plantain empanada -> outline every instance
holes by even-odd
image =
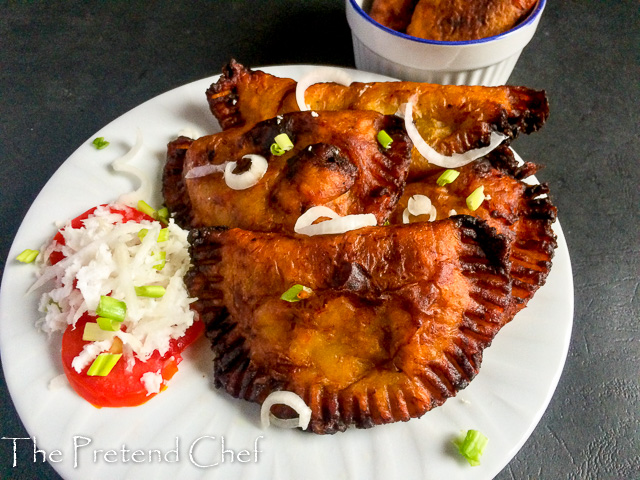
[[[441,85],[410,82],[380,82],[366,83],[354,82],[348,87],[334,83],[318,83],[306,89],[305,100],[311,110],[372,110],[387,115],[394,115],[402,104],[416,96],[413,114],[416,126],[422,137],[441,154],[446,155],[464,152],[489,145],[492,133],[496,132],[505,135],[508,142],[521,132],[529,134],[542,127],[549,115],[549,105],[545,92],[517,86],[502,86],[496,87]],[[210,109],[223,128],[248,128],[258,122],[280,114],[299,110],[295,93],[297,83],[291,79],[278,77],[259,71],[251,70],[232,60],[223,70],[221,77],[206,91]],[[412,156],[411,177],[432,171],[432,166],[414,149]]]
[[[534,174],[538,167],[533,162],[519,165],[509,147],[499,147],[488,155],[459,169],[460,175],[451,183],[439,187],[437,180],[444,170],[437,171],[417,181],[408,183],[396,209],[390,217],[390,224],[400,224],[404,222],[403,216],[410,198],[416,195],[426,195],[437,212],[435,219],[440,219],[459,214],[471,215],[483,219],[512,242],[510,259],[513,284],[512,292],[520,311],[539,288],[544,284],[551,268],[551,263],[556,245],[556,237],[551,227],[556,218],[557,210],[547,196],[549,190],[546,184],[527,185],[522,179]],[[483,187],[486,198],[477,209],[471,210],[465,200],[478,187]],[[424,214],[416,216],[409,215],[408,221],[428,221],[431,216]]]
[[[273,391],[286,390],[298,394],[312,410],[309,430],[320,434],[333,433],[354,426],[360,428],[416,418],[458,393],[479,371],[483,351],[514,312],[509,275],[509,240],[479,219],[461,215],[436,222],[359,229],[338,235],[307,236],[253,232],[237,229],[209,228],[192,230],[190,237],[193,266],[184,279],[191,296],[199,298],[193,305],[205,323],[215,354],[214,371],[215,385],[235,397],[260,403]],[[290,303],[279,298],[293,284],[301,284],[313,290],[307,299]],[[272,411],[283,418],[293,413],[286,406]]]
[[[238,227],[256,231],[274,231],[291,232],[298,217],[312,206],[327,206],[340,216],[373,213],[380,224],[384,222],[401,196],[407,176],[412,145],[399,118],[372,112],[341,111],[337,112],[294,112],[261,122],[248,130],[232,129],[193,141],[183,136],[170,144],[163,179],[163,193],[167,207],[172,211],[178,224],[189,227],[218,226]],[[224,167],[229,162],[237,162],[235,173],[247,167],[244,155],[262,155],[268,165],[263,177],[253,186],[240,190],[229,188]],[[276,136],[283,133],[294,143],[292,149],[279,156],[270,152]],[[393,140],[388,148],[383,147],[376,138],[383,129]]]
[[[405,32],[411,20],[415,7],[419,0],[373,0],[369,14],[372,19],[385,26],[393,30],[400,32]]]
[[[503,33],[511,29],[531,11],[537,0],[420,0],[416,6],[406,31],[410,35],[428,40],[449,41],[461,41],[481,39]]]

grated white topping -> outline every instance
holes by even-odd
[[[156,372],[147,372],[142,375],[141,380],[147,392],[147,396],[151,395],[155,393],[159,393],[163,382],[163,378],[159,370]]]
[[[102,341],[94,342],[85,345],[80,353],[73,360],[71,365],[77,373],[81,373],[83,369],[90,365],[100,353],[110,348],[112,344],[112,340],[106,340]]]
[[[127,304],[127,312],[123,325],[125,331],[115,333],[124,343],[123,353],[128,365],[133,365],[133,355],[145,362],[156,350],[163,356],[168,351],[170,340],[180,338],[193,323],[194,317],[189,305],[195,300],[189,297],[182,279],[191,264],[188,252],[187,232],[178,227],[171,218],[168,227],[169,239],[160,243],[156,240],[163,225],[156,221],[117,223],[123,221],[120,214],[110,212],[107,207],[98,207],[92,216],[85,220],[82,228],[74,229],[68,224],[62,231],[65,245],[52,242],[45,250],[45,260],[54,251],[59,251],[66,257],[55,265],[44,264],[32,290],[50,283],[50,288],[42,295],[39,310],[44,314],[38,325],[46,332],[64,331],[69,325],[74,325],[85,312],[94,315],[101,296],[109,294]],[[79,372],[100,353],[110,347],[112,340],[89,343],[71,364]],[[167,292],[160,298],[137,297],[134,286],[161,285]],[[157,253],[166,251],[166,262],[162,269],[152,268],[159,263]],[[148,231],[141,240],[138,235],[144,228]]]

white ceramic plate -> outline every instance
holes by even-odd
[[[66,479],[146,478],[163,479],[319,479],[489,479],[496,475],[516,454],[537,424],[556,387],[567,353],[573,317],[573,284],[568,250],[560,227],[557,223],[558,246],[551,275],[527,308],[502,330],[485,354],[481,372],[466,390],[420,419],[363,430],[354,429],[331,436],[317,436],[296,430],[260,429],[258,405],[241,402],[213,389],[211,378],[211,353],[204,339],[188,350],[177,374],[166,391],[141,407],[117,409],[95,409],[66,386],[50,390],[49,381],[62,373],[59,357],[59,338],[49,339],[35,328],[38,295],[24,296],[34,277],[34,266],[7,261],[0,294],[0,347],[6,380],[18,413],[41,450],[61,452],[50,463]],[[204,91],[217,78],[211,77],[181,87],[150,100],[112,122],[86,141],[53,175],[28,212],[9,253],[10,260],[25,248],[40,248],[56,231],[55,222],[70,219],[92,206],[111,201],[136,187],[134,180],[111,172],[109,164],[133,145],[138,127],[143,131],[144,147],[134,163],[157,177],[159,183],[167,145],[183,128],[193,129],[199,135],[220,130],[208,109]],[[478,429],[491,439],[480,467],[471,467],[456,453],[452,440],[468,429]],[[282,66],[263,69],[276,75],[297,78],[312,66]],[[90,143],[95,136],[104,136],[112,145],[98,152]],[[367,81],[385,78],[351,70],[356,80]],[[151,203],[161,203],[158,188]]]

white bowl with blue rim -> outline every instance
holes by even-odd
[[[368,14],[371,0],[346,0],[346,14],[352,33],[355,62],[357,69],[378,73],[404,80],[444,84],[496,86],[506,84],[522,52],[534,35],[546,4],[546,0],[539,0],[528,16],[513,28],[501,34],[481,39],[466,41],[444,41],[426,40],[392,30],[373,20]]]

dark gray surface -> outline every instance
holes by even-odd
[[[536,36],[522,56],[509,82],[547,90],[553,114],[543,131],[517,140],[515,147],[524,158],[547,165],[538,177],[550,183],[570,252],[575,282],[575,314],[572,341],[563,375],[549,407],[530,438],[509,465],[498,475],[498,479],[640,479],[640,407],[638,321],[639,234],[638,217],[640,176],[638,126],[640,21],[637,0],[596,1],[550,0]],[[8,249],[26,211],[52,173],[82,143],[98,129],[140,103],[177,86],[216,74],[231,55],[250,67],[281,64],[314,63],[354,67],[351,43],[342,0],[280,0],[260,1],[218,0],[211,2],[160,2],[152,7],[128,2],[96,2],[0,3],[0,161],[3,169],[0,179],[0,263],[4,266]],[[11,443],[3,440],[0,444],[0,478],[23,479],[59,478],[50,466],[21,459],[19,468],[13,469]],[[16,414],[3,377],[0,381],[0,437],[28,436]]]

